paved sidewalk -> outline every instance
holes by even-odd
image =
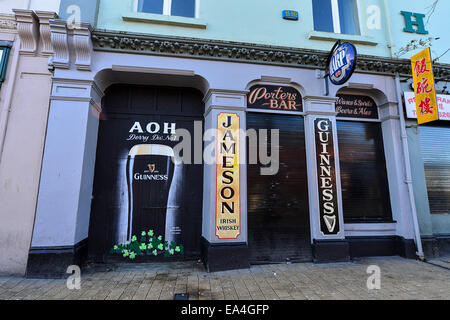
[[[68,290],[65,280],[26,279],[22,277],[0,276],[0,299],[99,299],[103,300],[130,299],[172,300],[175,293],[189,293],[189,299],[194,300],[228,299],[232,300],[269,299],[390,299],[450,299],[450,271],[446,260],[440,260],[434,265],[414,260],[409,260],[398,257],[379,257],[375,258],[362,258],[350,263],[312,264],[314,263],[278,264],[253,266],[249,269],[210,273],[205,272],[203,266],[196,262],[140,264],[125,264],[89,267],[81,275],[81,290]],[[377,290],[368,290],[366,284],[368,277],[367,268],[371,265],[379,266],[381,273],[381,288]]]

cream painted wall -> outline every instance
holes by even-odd
[[[37,10],[48,11],[59,12],[60,0],[0,0],[0,13],[8,13],[13,14],[12,9],[24,9]]]
[[[0,273],[18,274],[23,275],[25,271],[33,228],[38,189],[45,135],[51,85],[51,75],[48,70],[48,62],[47,57],[22,56],[18,59],[17,69],[10,108],[3,152],[0,161]],[[3,103],[6,89],[3,85],[0,97]],[[7,106],[1,105],[3,112]],[[10,80],[15,76],[10,74]]]

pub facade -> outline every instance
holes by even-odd
[[[116,18],[117,11],[101,0],[96,19],[73,27],[62,17],[49,21],[53,54],[50,64],[52,75],[50,106],[34,224],[26,271],[28,277],[62,276],[70,264],[82,265],[86,262],[201,260],[210,272],[249,267],[253,264],[287,262],[327,262],[350,261],[355,257],[397,255],[416,259],[420,240],[413,199],[406,174],[409,158],[405,149],[402,98],[397,79],[411,72],[408,61],[369,55],[373,43],[360,37],[353,42],[358,50],[356,69],[348,81],[341,84],[332,84],[325,73],[329,52],[336,38],[323,49],[222,40],[197,36],[186,37],[158,33],[161,23],[176,28],[208,29],[209,24],[199,18],[201,12],[195,11],[192,20],[162,17],[142,12],[141,1],[129,1],[131,13],[123,13],[119,21],[129,27],[141,23],[155,24],[156,34],[108,29],[108,19]],[[142,237],[160,237],[157,245],[171,253],[165,257],[147,244],[129,255],[130,246]],[[449,72],[445,67],[439,67],[438,72]]]

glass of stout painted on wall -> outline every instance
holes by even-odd
[[[156,235],[164,235],[164,240],[169,242],[174,241],[179,245],[181,238],[181,206],[183,167],[183,163],[177,164],[174,163],[174,153],[172,148],[168,146],[156,144],[140,144],[132,147],[128,155],[127,166],[128,201],[129,201],[127,237],[129,241],[134,234],[139,238],[142,231],[154,230]]]

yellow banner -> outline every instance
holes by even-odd
[[[418,124],[421,124],[433,121],[440,119],[439,118],[433,73],[431,56],[430,51],[430,47],[411,57],[412,73],[416,105]]]
[[[240,117],[235,113],[219,113],[217,120],[217,129],[218,127],[216,150],[217,159],[216,170],[216,236],[220,239],[236,239],[241,233],[240,226],[240,152]]]

